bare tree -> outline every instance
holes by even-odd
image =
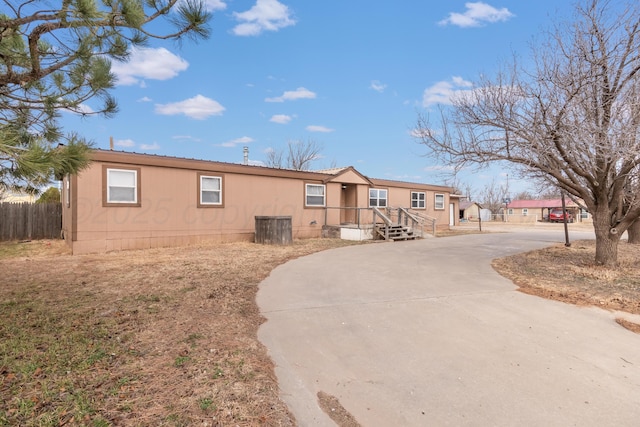
[[[284,168],[296,170],[309,170],[312,162],[321,158],[320,153],[322,150],[322,146],[314,140],[308,139],[307,141],[295,140],[288,141],[286,149],[282,150],[270,150],[267,154],[266,165],[269,167],[280,168]]]
[[[55,175],[75,174],[89,164],[91,143],[73,132],[64,132],[59,123],[61,111],[73,112],[83,116],[100,115],[111,118],[117,111],[117,103],[111,92],[116,83],[116,77],[111,68],[111,61],[125,61],[131,54],[131,48],[145,46],[151,39],[180,41],[186,38],[205,39],[210,35],[209,23],[212,18],[205,0],[66,0],[62,1],[4,0],[0,13],[0,186],[15,191],[35,193]],[[92,101],[91,108],[87,108],[87,101]]]
[[[425,116],[419,116],[416,132],[421,142],[443,162],[460,167],[472,164],[481,167],[496,162],[508,162],[533,179],[542,179],[583,202],[593,216],[596,239],[595,263],[608,266],[617,265],[617,250],[620,237],[640,216],[640,198],[627,191],[631,183],[638,182],[640,159],[640,7],[637,2],[627,2],[626,6],[618,2],[587,0],[586,4],[576,5],[576,21],[558,25],[550,31],[542,44],[532,50],[533,70],[521,69],[515,59],[511,66],[503,69],[492,79],[481,77],[473,90],[455,98],[450,112],[441,108],[439,127],[433,126]]]
[[[551,188],[548,184],[544,187],[540,187],[538,190],[537,198],[542,200],[543,199],[557,199],[561,198],[561,192],[558,188],[551,186]]]
[[[480,191],[478,200],[483,208],[491,210],[492,214],[498,214],[504,205],[504,200],[508,195],[508,189],[506,185],[498,185],[494,178],[490,183],[486,184]]]
[[[533,200],[536,198],[528,191],[524,190],[516,194],[513,198],[515,200]]]
[[[627,231],[628,237],[628,243],[633,244],[640,244],[640,218],[638,218],[630,225]],[[632,202],[636,197],[640,197],[640,183],[636,182],[629,182],[627,189],[627,194],[625,198],[626,203]]]
[[[640,244],[640,220],[636,220],[629,228],[627,231],[628,233],[628,243],[635,244]]]
[[[269,149],[266,153],[266,158],[265,163],[267,167],[278,168],[285,168],[284,159],[284,154],[283,150]]]
[[[443,183],[444,185],[453,189],[453,193],[461,195],[471,202],[472,198],[472,194],[473,186],[468,182],[462,181],[458,175],[455,173],[451,175],[443,175],[444,182]]]

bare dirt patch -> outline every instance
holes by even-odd
[[[640,245],[633,245],[622,241],[618,248],[619,267],[615,269],[594,265],[595,251],[595,241],[591,240],[574,241],[569,247],[559,244],[543,249],[528,252],[494,260],[493,267],[502,275],[513,281],[525,293],[578,305],[599,307],[610,310],[617,310],[640,315]]]
[[[339,399],[334,396],[321,391],[317,393],[319,407],[335,422],[338,427],[360,427],[361,425],[357,421],[353,415],[346,410],[339,401]]]
[[[440,238],[444,237],[448,237],[464,235],[475,234],[481,234],[483,231],[471,229],[452,229],[448,230],[438,230],[436,233],[436,237]]]
[[[629,330],[635,333],[636,333],[640,334],[640,324],[634,323],[625,319],[621,318],[616,318],[616,322],[620,325]]]
[[[0,397],[0,425],[45,426],[190,426],[291,426],[297,423],[280,398],[272,363],[257,337],[257,330],[263,319],[255,303],[256,287],[276,266],[294,258],[326,249],[353,244],[335,239],[295,241],[291,246],[267,246],[248,243],[233,243],[79,256],[70,256],[61,242],[47,241],[0,245]]]

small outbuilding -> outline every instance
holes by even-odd
[[[482,206],[475,202],[465,200],[461,200],[459,206],[459,217],[461,221],[478,221],[480,217]]]

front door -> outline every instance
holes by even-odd
[[[357,208],[356,210],[357,202],[357,186],[353,184],[342,184],[341,201],[341,213],[340,218],[341,224],[353,224],[357,223]]]
[[[454,203],[450,203],[449,208],[449,224],[450,226],[454,226],[455,224],[455,205]]]

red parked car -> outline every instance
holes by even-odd
[[[549,222],[564,222],[564,216],[562,208],[554,208],[550,210],[548,217]],[[569,212],[567,210],[566,215],[568,224],[573,222],[573,215]]]

